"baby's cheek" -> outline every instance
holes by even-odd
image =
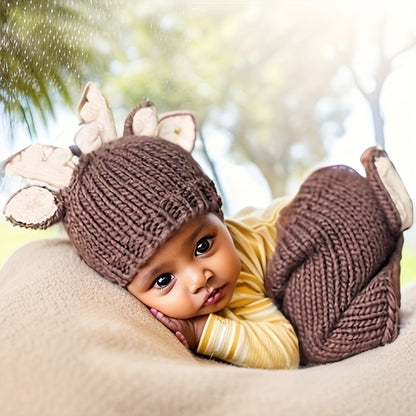
[[[236,250],[235,249],[234,258],[233,266],[235,278],[237,280],[240,274],[241,270],[241,261],[239,256]]]

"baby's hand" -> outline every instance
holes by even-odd
[[[194,351],[197,347],[204,327],[208,317],[208,315],[199,316],[197,317],[184,320],[171,318],[167,316],[153,308],[151,308],[150,311],[153,315],[171,331],[172,331],[183,345],[187,348]]]

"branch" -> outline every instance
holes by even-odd
[[[389,59],[390,63],[392,61],[398,56],[402,54],[415,47],[416,47],[416,40],[414,40],[414,41],[410,43],[406,46],[394,53]]]

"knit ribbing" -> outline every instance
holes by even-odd
[[[109,280],[124,287],[128,285],[139,270],[159,247],[171,237],[173,233],[192,218],[212,212],[222,217],[221,200],[211,179],[206,176],[191,155],[178,146],[162,139],[150,137],[132,137],[120,139],[103,146],[96,151],[82,157],[71,183],[62,193],[66,207],[66,214],[63,221],[67,232],[78,252],[85,262]]]

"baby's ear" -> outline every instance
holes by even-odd
[[[159,115],[159,121],[157,126],[156,135],[180,146],[191,154],[195,144],[197,133],[197,129],[194,114],[188,111],[175,111]]]
[[[59,194],[44,187],[38,186],[31,186],[20,190],[11,197],[6,204],[3,211],[6,218],[12,223],[26,228],[41,229],[45,229],[62,218],[64,211],[64,206]]]

